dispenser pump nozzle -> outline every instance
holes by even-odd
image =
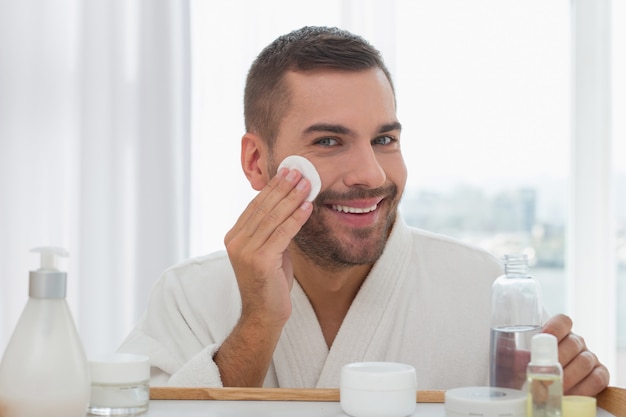
[[[38,253],[40,254],[40,271],[59,271],[57,268],[57,261],[58,257],[68,257],[69,253],[65,249],[58,247],[40,247],[32,249],[31,248],[31,252]]]
[[[30,272],[30,277],[29,296],[35,298],[65,298],[66,292],[66,273],[57,269],[57,261],[58,257],[68,257],[69,253],[65,249],[57,247],[39,247],[31,250],[31,252],[40,253],[40,268]]]

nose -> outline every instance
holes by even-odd
[[[386,180],[386,173],[380,164],[375,151],[369,143],[367,145],[355,147],[347,158],[343,167],[344,173],[344,184],[349,187],[359,186],[365,188],[375,188],[383,186]]]

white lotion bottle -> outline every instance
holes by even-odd
[[[32,250],[41,254],[41,268],[30,272],[29,298],[0,363],[0,416],[21,417],[43,416],[50,417],[84,417],[89,403],[90,389],[89,370],[84,350],[66,300],[66,273],[56,268],[57,256],[68,256],[67,252],[60,248],[45,247]]]

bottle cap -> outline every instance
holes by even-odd
[[[494,387],[478,387],[463,387],[450,389],[445,392],[445,404],[446,416],[451,417],[470,417],[474,416],[495,417],[503,416],[520,417],[525,417],[527,410],[527,395],[524,391],[506,388]]]
[[[343,367],[341,373],[341,386],[346,388],[361,389],[369,391],[375,390],[388,391],[408,388],[416,390],[416,372],[414,367],[407,364],[391,362],[358,362],[348,364]]]
[[[531,341],[531,358],[530,365],[549,366],[558,363],[558,342],[555,336],[545,333],[541,333],[534,336]]]
[[[68,257],[69,253],[65,249],[56,247],[39,247],[31,250],[31,252],[40,253],[40,268],[34,271],[30,271],[29,278],[29,296],[33,298],[43,298],[47,299],[54,298],[65,298],[66,294],[66,272],[59,270],[56,265],[57,257]]]
[[[416,406],[416,395],[417,387],[416,370],[412,365],[392,362],[358,362],[345,365],[341,368],[340,383],[340,404],[343,411],[350,416],[369,417],[402,417],[412,414]]]
[[[597,412],[596,401],[596,397],[568,395],[562,397],[562,417],[596,417]]]
[[[89,361],[92,383],[105,384],[129,384],[148,381],[150,377],[150,364],[148,356],[142,355],[123,353],[115,353],[96,356]]]
[[[529,263],[527,254],[523,253],[515,253],[511,254],[504,254],[504,262],[505,274],[509,277],[517,277],[524,276],[524,277],[528,275]]]

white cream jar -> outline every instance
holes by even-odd
[[[414,367],[410,365],[390,362],[361,362],[346,365],[342,368],[340,383],[340,401],[343,411],[353,417],[404,417],[412,414],[416,406],[416,393],[417,389],[416,374]]]
[[[92,381],[90,405],[88,411],[90,415],[109,416],[131,416],[143,413],[148,410],[150,394],[149,390],[150,368],[149,357],[142,355],[118,353],[114,354],[98,356],[89,361]]]
[[[528,395],[524,391],[504,388],[492,387],[485,386],[483,387],[467,387],[451,389],[445,392],[445,405],[446,417],[473,417],[477,416],[488,417],[526,417],[527,407],[527,399]]]

